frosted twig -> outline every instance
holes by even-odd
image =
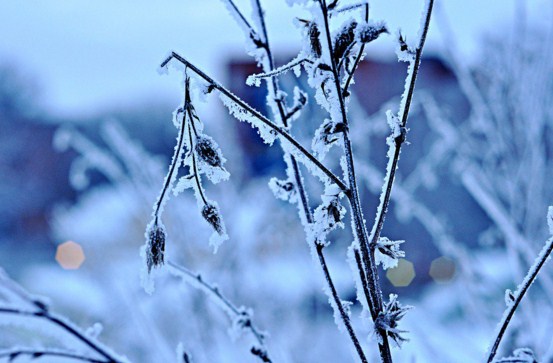
[[[249,105],[206,74],[194,65],[175,52],[173,52],[161,63],[160,67],[164,67],[173,59],[175,59],[187,66],[199,76],[208,82],[209,82],[212,87],[220,92],[234,102],[239,107],[247,112],[280,135],[294,147],[297,151],[308,159],[315,167],[321,171],[340,187],[341,191],[347,191],[347,187],[339,178],[308,151],[293,137],[283,128],[275,124]]]
[[[498,347],[515,312],[526,293],[537,276],[541,269],[548,260],[553,250],[553,237],[552,237],[546,241],[544,246],[522,282],[514,293],[514,300],[508,305],[498,326],[496,336],[493,344],[489,352],[487,360],[488,363],[492,363],[497,351]],[[551,214],[547,217],[551,218]]]
[[[249,30],[251,39],[257,39],[259,38],[256,31],[255,30],[247,20],[243,14],[238,8],[234,2],[233,0],[221,0],[226,3],[230,6],[229,10],[233,11],[238,17],[245,27]]]
[[[42,357],[53,357],[66,358],[92,363],[106,363],[109,361],[100,360],[82,355],[70,351],[55,349],[46,349],[17,348],[9,350],[4,350],[0,351],[0,359],[4,358],[8,358],[10,362],[14,361],[17,357],[22,356],[29,356],[33,359],[38,359]]]
[[[185,83],[185,102],[183,108],[183,114],[178,136],[177,144],[175,148],[171,164],[161,192],[156,204],[154,214],[154,224],[158,223],[160,211],[165,202],[165,198],[171,188],[171,186],[174,182],[177,173],[182,161],[180,156],[182,155],[185,129],[186,118],[186,114],[189,108],[187,103],[190,102],[189,91],[189,85],[190,81],[187,76]]]
[[[192,161],[192,170],[197,189],[200,196],[202,200],[204,205],[208,204],[200,178],[197,165],[196,157],[196,153],[193,151],[191,151]],[[189,115],[190,120],[188,128],[189,140],[191,150],[193,150],[194,142],[192,136],[192,129],[196,137],[198,136],[194,124],[192,117],[191,111],[188,109],[187,111]],[[182,127],[184,127],[184,123],[183,125]]]
[[[390,150],[393,150],[393,156],[388,165],[387,174],[385,177],[385,184],[381,195],[376,217],[371,234],[371,249],[375,248],[377,242],[383,227],[390,199],[391,192],[395,177],[401,149],[401,147],[405,141],[406,126],[415,86],[420,66],[422,54],[428,31],[433,7],[434,0],[429,0],[428,5],[423,15],[424,19],[423,27],[418,46],[415,48],[415,59],[409,62],[409,68],[408,77],[411,76],[407,81],[398,116],[400,130],[399,135],[393,135],[393,143],[390,143]]]
[[[35,317],[39,319],[44,319],[57,326],[75,338],[106,359],[110,362],[118,363],[122,363],[127,361],[116,357],[115,355],[109,352],[107,348],[103,347],[102,344],[89,337],[79,328],[60,316],[50,312],[46,304],[31,295],[10,279],[7,276],[1,269],[0,272],[0,285],[17,296],[32,308],[32,310],[23,310],[15,307],[7,306],[0,306],[0,314],[6,314],[30,317]]]
[[[350,11],[357,9],[364,6],[368,8],[369,4],[367,1],[363,1],[365,2],[362,2],[355,4],[348,5],[337,9],[332,10],[332,13],[339,13],[343,12]]]
[[[48,310],[44,310],[38,306],[36,307],[40,310],[32,311],[22,310],[14,307],[4,306],[0,306],[0,314],[4,314],[15,315],[25,317],[33,317],[39,319],[44,319],[59,327],[103,357],[109,362],[118,363],[123,363],[127,361],[117,358],[107,351],[107,349],[102,347],[100,343],[90,338],[76,326],[57,315],[49,312]]]
[[[214,299],[217,305],[221,307],[227,314],[231,320],[242,317],[243,313],[241,309],[237,307],[220,292],[218,288],[204,281],[200,274],[197,274],[184,267],[170,261],[166,264],[170,267],[170,271],[175,275],[179,277],[185,282],[202,291],[207,295]],[[247,316],[245,321],[242,323],[242,327],[250,331],[252,335],[257,342],[259,346],[253,346],[251,349],[252,354],[258,356],[263,362],[267,363],[271,362],[268,355],[265,344],[265,335],[254,325],[249,316]]]
[[[289,62],[279,67],[266,72],[249,75],[246,82],[249,85],[257,84],[259,80],[267,78],[272,78],[284,74],[292,69],[297,66],[305,62],[312,64],[314,62],[306,58],[298,57],[293,59]]]

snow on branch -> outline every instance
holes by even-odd
[[[228,315],[232,322],[232,326],[230,331],[233,338],[237,338],[241,335],[243,331],[248,331],[257,342],[251,348],[251,353],[258,357],[262,362],[269,363],[271,362],[265,343],[266,334],[258,329],[252,322],[253,312],[249,308],[235,306],[229,299],[224,296],[216,286],[210,284],[203,279],[202,276],[191,271],[170,261],[167,263],[170,267],[169,271],[174,275],[180,278],[185,282],[195,288],[204,292],[218,306]]]
[[[76,353],[68,350],[54,349],[44,349],[22,348],[15,348],[8,350],[0,350],[0,360],[6,357],[8,362],[15,362],[19,357],[28,356],[30,360],[38,360],[42,358],[48,357],[57,358],[66,358],[79,361],[93,363],[104,363],[109,362],[105,360],[101,360]]]
[[[515,312],[526,293],[538,275],[538,274],[547,261],[549,261],[553,248],[553,237],[550,237],[545,243],[534,263],[530,268],[524,279],[515,292],[509,293],[510,297],[507,301],[507,307],[499,324],[495,336],[494,342],[489,351],[487,361],[489,363],[493,362],[499,346],[510,322]],[[548,209],[547,222],[551,233],[553,236],[553,205]]]
[[[52,356],[72,358],[83,361],[94,362],[128,363],[127,359],[119,356],[66,318],[52,312],[44,301],[31,295],[13,281],[0,268],[0,289],[1,295],[6,301],[4,305],[0,305],[0,324],[21,324],[34,327],[33,319],[42,320],[47,323],[45,333],[58,339],[67,345],[68,350],[23,348],[16,348],[0,352],[0,357],[7,357],[10,362],[20,356],[28,356],[32,359],[37,359],[42,356]],[[86,348],[86,350],[76,349],[75,342],[79,342],[79,348]]]

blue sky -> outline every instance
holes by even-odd
[[[157,97],[179,102],[179,87],[174,77],[159,77],[155,68],[169,50],[175,49],[221,80],[224,74],[221,67],[227,56],[243,56],[242,35],[219,0],[161,0],[156,2],[140,0],[74,0],[70,1],[48,0],[0,1],[0,63],[20,64],[22,70],[36,77],[42,91],[41,104],[54,113],[68,115],[94,111],[101,107],[124,105]],[[442,6],[458,39],[460,49],[469,59],[473,58],[483,33],[510,34],[509,28],[520,15],[515,13],[517,0],[437,0]],[[406,0],[372,0],[371,15],[374,19],[385,19],[392,30],[401,27],[406,34],[414,36],[417,30],[422,1]],[[289,54],[298,49],[298,38],[291,21],[294,13],[284,5],[284,1],[265,0],[266,8],[272,40],[277,49]],[[377,56],[392,57],[393,42],[386,38],[368,50]],[[533,12],[552,13],[550,4],[545,0],[529,1],[529,17],[534,20]],[[428,51],[439,52],[441,41],[435,21],[429,37]],[[244,9],[248,9],[249,0],[236,0]]]

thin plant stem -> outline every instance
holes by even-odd
[[[364,363],[368,362],[357,336],[351,324],[349,317],[345,311],[327,265],[323,250],[325,246],[316,244],[315,248],[325,279],[332,296],[334,303],[337,307],[344,325],[360,359]],[[309,206],[304,184],[300,172],[299,167],[294,155],[289,155],[293,173],[300,198],[303,213],[308,224],[312,224],[314,220],[312,212]],[[265,20],[263,12],[261,8],[260,0],[256,0],[258,11],[259,9],[259,17],[266,46],[265,48],[267,57],[269,62],[267,74],[273,72],[275,68],[274,61],[269,43]],[[283,125],[288,128],[287,117],[290,113],[285,110],[286,105],[281,102],[276,102]],[[278,81],[273,77],[271,77],[273,95],[270,96],[275,100],[279,89]],[[313,240],[312,243],[317,243]]]
[[[219,289],[204,281],[201,275],[195,273],[180,265],[168,260],[168,265],[173,269],[175,274],[180,277],[186,282],[192,282],[191,285],[197,288],[196,284],[199,284],[202,291],[216,300],[216,301],[224,306],[224,310],[231,313],[237,317],[241,316],[241,310],[238,308],[219,291]],[[271,361],[268,357],[264,339],[264,334],[255,326],[250,319],[248,323],[244,324],[244,328],[250,331],[251,334],[257,342],[262,351],[258,351],[254,346],[251,351],[265,363],[270,363]]]
[[[190,124],[188,128],[189,132],[189,139],[191,150],[192,162],[194,179],[195,179],[198,192],[205,206],[208,204],[207,200],[204,194],[203,188],[201,183],[197,167],[196,156],[193,148],[192,127]],[[190,119],[190,123],[192,124],[194,120]]]
[[[79,329],[66,322],[60,317],[45,310],[31,311],[27,311],[10,307],[0,307],[0,314],[6,314],[17,315],[27,317],[32,317],[40,319],[45,319],[55,325],[67,332],[78,340],[103,357],[110,363],[122,363],[122,361],[117,359],[111,355],[108,351],[101,347],[95,342],[86,336],[86,334],[78,330]]]
[[[511,320],[520,303],[528,290],[536,278],[538,274],[549,258],[553,250],[553,237],[548,239],[533,265],[529,270],[523,281],[519,286],[517,290],[514,294],[514,299],[508,306],[504,313],[501,321],[498,326],[493,345],[489,351],[487,362],[492,363],[497,352],[499,346]]]
[[[281,75],[293,68],[305,62],[312,64],[313,62],[306,58],[295,58],[290,61],[286,64],[277,68],[274,68],[274,65],[270,66],[271,70],[266,72],[249,75],[248,79],[257,80],[255,79],[273,78],[277,76]],[[274,63],[273,57],[271,58],[270,63]],[[267,50],[267,53],[270,53],[270,50]],[[269,46],[266,47],[269,48]]]
[[[383,310],[382,295],[375,262],[373,257],[368,248],[368,235],[366,229],[360,201],[356,179],[352,148],[351,142],[349,136],[349,128],[345,127],[343,132],[344,150],[346,161],[349,186],[349,193],[347,194],[351,209],[353,222],[355,227],[355,233],[359,242],[359,246],[362,254],[366,279],[369,285],[367,290],[371,293],[367,298],[368,305],[372,305],[377,315]],[[348,126],[348,121],[343,92],[340,83],[339,74],[333,53],[327,5],[325,0],[319,0],[320,7],[322,12],[327,43],[329,50],[329,55],[335,88],[336,91],[343,123]],[[384,363],[392,363],[391,353],[387,334],[383,329],[379,329],[378,332],[382,339],[378,345],[381,358]],[[358,272],[363,275],[363,270]]]
[[[231,7],[232,7],[234,11],[238,16],[241,22],[247,27],[250,32],[250,35],[254,35],[252,36],[258,35],[256,31],[247,20],[241,11],[240,12],[238,8],[236,5],[233,0],[222,0],[228,2]]]
[[[6,350],[0,351],[0,359],[5,358],[12,359],[19,356],[29,356],[38,358],[41,357],[53,357],[66,358],[92,363],[104,363],[108,362],[104,360],[100,360],[75,353],[68,351],[60,350],[38,349],[30,349],[20,348],[22,349]]]
[[[377,215],[371,236],[371,249],[374,249],[381,233],[384,223],[390,200],[392,188],[395,178],[398,163],[402,145],[405,141],[404,132],[408,117],[417,78],[419,70],[424,46],[430,23],[434,0],[429,0],[427,11],[424,17],[424,23],[420,40],[415,51],[415,59],[410,63],[410,67],[413,67],[410,80],[408,81],[405,92],[405,101],[402,108],[399,112],[400,126],[402,130],[402,135],[395,138],[394,142],[391,146],[395,148],[391,163],[391,167],[388,170],[388,174],[385,178],[385,186],[381,197]]]
[[[189,86],[189,80],[187,77],[185,87],[185,101],[183,109],[183,114],[180,128],[178,138],[177,145],[175,149],[169,171],[166,178],[160,195],[156,203],[156,206],[154,214],[155,218],[155,223],[158,224],[159,214],[160,210],[166,195],[171,185],[173,179],[174,179],[173,175],[178,168],[178,166],[181,162],[180,157],[183,145],[184,139],[184,133],[186,118],[186,112],[189,100],[188,88]]]

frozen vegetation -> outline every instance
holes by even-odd
[[[28,273],[24,284],[29,291],[38,290],[56,301],[56,291],[75,291],[75,297],[58,306],[32,295],[2,273],[0,279],[0,361],[165,362],[404,362],[553,362],[553,275],[547,263],[553,249],[553,199],[552,174],[552,34],[518,38],[516,50],[505,42],[489,42],[483,62],[471,69],[458,55],[445,18],[441,18],[450,64],[470,109],[465,118],[453,117],[435,94],[417,91],[417,79],[425,65],[423,52],[428,31],[436,15],[433,0],[422,0],[419,33],[407,36],[400,29],[388,29],[385,19],[372,19],[369,3],[340,0],[287,0],[298,13],[296,25],[303,42],[297,55],[277,67],[261,0],[252,0],[248,10],[232,0],[221,1],[244,34],[247,53],[260,69],[243,81],[266,99],[267,113],[260,112],[175,50],[162,59],[160,73],[182,82],[182,103],[176,107],[171,120],[177,140],[169,163],[149,153],[113,121],[103,124],[100,140],[91,140],[74,128],[60,128],[54,141],[60,151],[72,149],[78,153],[69,177],[75,188],[86,190],[76,206],[59,209],[53,226],[59,239],[77,239],[86,247],[90,268],[79,278],[61,278],[55,270],[40,267]],[[415,298],[399,289],[391,294],[383,280],[407,262],[410,234],[398,237],[385,227],[388,212],[401,223],[415,221],[426,233],[437,251],[455,266],[456,274],[447,283],[428,286]],[[355,73],[374,42],[394,42],[397,60],[405,65],[403,91],[373,115],[365,115],[363,94],[355,94]],[[482,241],[482,247],[466,246],[451,230],[449,220],[424,202],[420,194],[436,191],[444,174],[454,179],[491,221],[490,229],[469,238]],[[239,156],[229,135],[229,118],[250,124],[264,143],[280,149],[285,168],[272,177],[255,179],[244,187],[233,174],[240,174]],[[425,142],[425,154],[400,175],[401,155],[411,152],[406,145]],[[425,140],[409,137],[421,125],[409,122],[414,112],[425,121],[428,130]],[[220,104],[229,114],[217,118],[201,115],[211,104]],[[381,160],[373,160],[370,143],[379,139],[386,149]],[[90,172],[100,172],[109,182],[87,189]],[[289,88],[283,77],[307,80]],[[369,206],[363,192],[376,195]],[[301,123],[311,126],[308,138]]]

